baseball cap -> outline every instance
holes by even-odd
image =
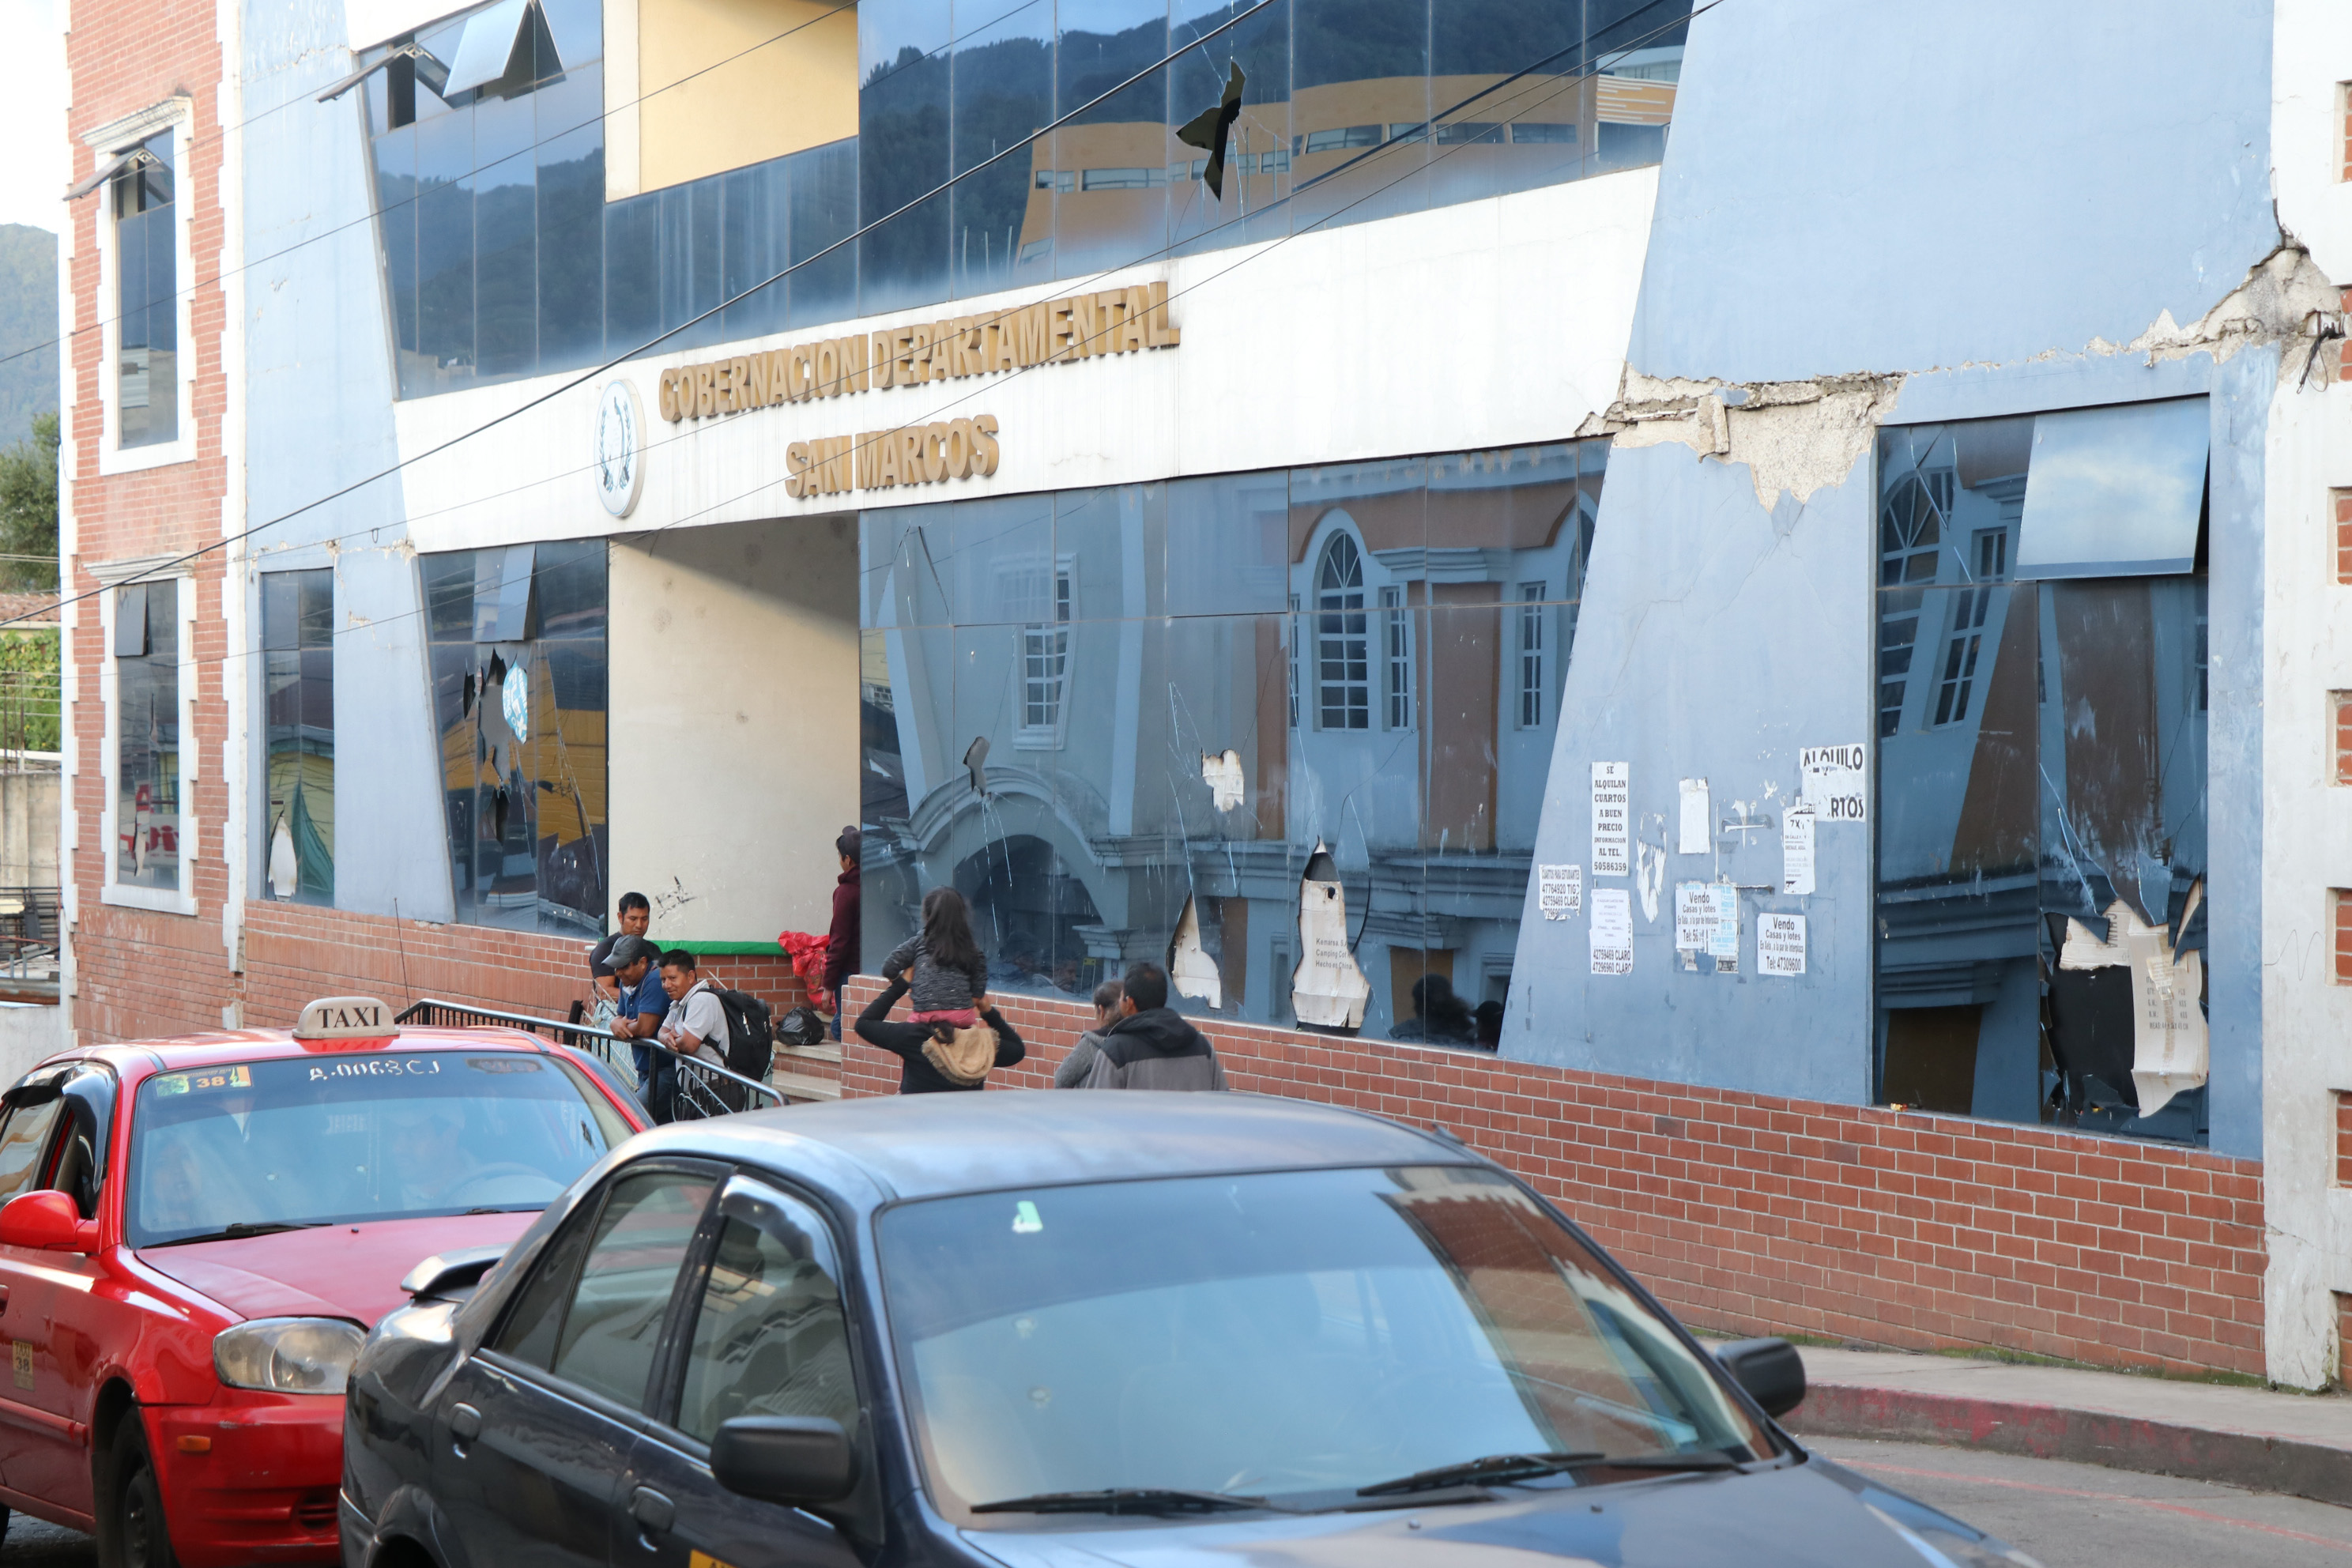
[[[654,957],[658,952],[656,945],[646,938],[632,934],[625,933],[616,939],[607,955],[606,962],[616,970],[635,963],[641,959]]]

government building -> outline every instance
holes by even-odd
[[[1103,979],[1158,961],[1243,1087],[1441,1123],[1544,1186],[1696,1325],[2333,1384],[2352,1332],[2352,423],[2343,285],[2352,284],[2352,19],[2317,0],[1940,7],[1675,0],[227,0],[198,11],[85,0],[72,7],[65,268],[66,1009],[83,1042],[288,1022],[305,998],[343,990],[566,1017],[625,890],[651,897],[655,934],[781,1005],[801,999],[776,934],[827,928],[841,827],[861,826],[865,969],[912,931],[926,889],[961,889],[1032,1060],[999,1087],[1045,1083]],[[855,1042],[793,1063],[806,1093],[885,1091],[887,1060]],[[2200,90],[2150,90],[2194,37]]]

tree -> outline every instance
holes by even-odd
[[[31,436],[0,454],[0,585],[17,590],[53,589],[57,586],[58,459],[60,427],[58,413],[49,412],[35,416]]]

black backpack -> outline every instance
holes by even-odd
[[[736,1075],[764,1084],[772,1068],[773,1051],[772,1011],[765,1002],[747,993],[723,989],[716,991],[728,1026],[726,1068]]]

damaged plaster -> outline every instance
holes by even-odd
[[[1578,437],[1612,437],[1618,450],[1679,443],[1700,456],[1748,466],[1758,504],[1774,510],[1785,492],[1801,507],[1819,490],[1841,484],[1871,446],[1878,426],[1891,421],[1906,381],[1912,375],[2007,368],[1996,363],[1967,362],[1916,371],[1859,372],[1800,380],[1744,383],[1650,375],[1626,364],[1616,402],[1579,426]],[[2307,351],[2283,353],[2278,373],[2282,383],[2301,375],[2319,344],[2344,332],[2341,292],[2297,242],[2286,238],[2248,270],[2242,282],[2191,324],[2178,324],[2168,308],[2128,343],[2092,337],[2078,355],[2048,350],[2027,362],[2139,356],[2147,365],[2203,354],[2223,363],[2249,345],[2301,342]]]

